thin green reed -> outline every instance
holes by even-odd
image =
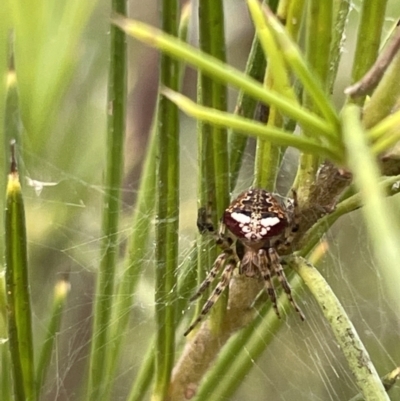
[[[117,259],[119,248],[119,238],[120,200],[124,161],[125,118],[126,112],[126,43],[125,34],[111,24],[110,47],[110,60],[108,84],[108,102],[107,159],[105,175],[105,191],[103,205],[101,259],[97,278],[90,358],[89,365],[89,380],[87,386],[87,400],[98,400],[106,387],[107,381],[112,379],[106,376],[108,370],[107,345],[110,338],[110,319],[112,315],[112,310]],[[125,16],[126,10],[126,0],[112,0],[112,10]]]
[[[158,160],[156,168],[157,199],[156,206],[156,228],[155,265],[156,273],[155,296],[156,331],[155,385],[152,396],[153,401],[165,400],[168,390],[175,356],[176,291],[178,258],[179,198],[179,130],[178,109],[172,102],[163,95],[159,93],[158,106],[157,143],[157,156]],[[178,90],[180,77],[179,62],[166,55],[162,55],[160,62],[160,85],[168,87],[174,90]],[[174,36],[178,36],[179,18],[179,8],[176,0],[163,0],[162,5],[161,24],[164,31]]]

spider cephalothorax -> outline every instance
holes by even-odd
[[[263,245],[266,241],[270,242],[275,236],[280,236],[282,232],[289,224],[289,218],[285,212],[284,208],[271,193],[257,189],[251,189],[238,196],[225,211],[222,220],[223,224],[239,239],[244,243],[257,244]]]
[[[211,270],[191,300],[195,300],[206,290],[217,275],[219,270],[224,267],[220,281],[203,307],[199,316],[184,334],[186,336],[202,319],[209,311],[229,283],[234,269],[238,266],[240,274],[250,277],[262,277],[265,283],[265,287],[276,313],[280,317],[277,305],[276,295],[271,276],[276,275],[295,310],[299,313],[300,317],[304,321],[304,315],[293,299],[291,293],[291,289],[283,271],[278,252],[290,246],[295,234],[298,230],[297,195],[293,190],[293,199],[284,201],[281,197],[261,189],[250,189],[237,197],[224,212],[221,222],[216,241],[223,251],[217,258]],[[243,254],[240,259],[232,246],[233,240],[226,235],[228,230],[234,235],[243,247]],[[206,224],[207,229],[210,230],[210,224]]]

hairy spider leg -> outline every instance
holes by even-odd
[[[212,268],[204,280],[201,284],[197,291],[190,299],[191,302],[194,301],[200,297],[210,285],[214,280],[218,274],[218,273],[221,268],[229,258],[233,252],[232,250],[228,248],[228,249],[224,250],[217,258]]]
[[[300,308],[293,299],[292,294],[291,288],[284,273],[284,271],[279,259],[279,256],[275,248],[268,248],[268,256],[267,261],[269,270],[273,269],[290,302],[293,307],[299,315],[302,321],[305,321],[305,316]]]
[[[223,251],[217,258],[212,268],[194,295],[190,299],[191,302],[199,298],[202,294],[210,285],[214,280],[218,274],[218,273],[221,268],[230,257],[235,257],[234,252],[231,248],[232,243],[232,239],[225,236],[226,228],[224,224],[221,224],[219,232],[216,236],[216,244],[220,246]]]
[[[227,253],[225,249],[224,254],[219,256],[225,256],[226,261],[226,265],[221,276],[220,282],[217,285],[211,295],[206,302],[203,307],[199,315],[189,328],[185,331],[184,336],[187,336],[203,319],[208,313],[212,307],[217,301],[222,293],[229,283],[232,275],[232,273],[236,266],[237,260],[232,249],[231,248],[232,254],[228,257],[226,257]]]
[[[278,318],[281,318],[278,307],[277,302],[277,298],[275,289],[273,285],[272,278],[272,273],[270,269],[270,265],[268,261],[268,257],[265,249],[260,249],[258,252],[258,257],[259,261],[257,266],[258,266],[263,279],[264,279],[265,287],[267,293],[271,301],[273,307]]]

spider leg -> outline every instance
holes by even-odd
[[[284,271],[279,259],[279,256],[274,248],[268,248],[268,261],[270,265],[269,268],[270,270],[272,268],[277,276],[280,283],[286,293],[289,300],[293,307],[299,315],[302,321],[304,321],[305,317],[299,306],[297,305],[292,296],[291,288],[284,273]]]
[[[222,252],[217,258],[212,268],[194,295],[190,299],[191,302],[199,298],[210,285],[213,282],[219,271],[224,264],[226,260],[233,256],[233,250],[229,248]]]
[[[224,264],[227,259],[232,258],[236,259],[234,253],[234,251],[230,248],[232,244],[232,239],[225,236],[226,229],[225,225],[221,223],[219,231],[216,235],[216,244],[220,246],[223,251],[217,258],[211,270],[208,274],[205,279],[200,286],[197,291],[190,299],[190,301],[193,301],[200,297],[201,295],[209,286],[214,280],[217,275],[219,270]]]
[[[224,253],[219,256],[225,256],[226,262],[226,266],[221,276],[220,282],[217,285],[211,295],[206,302],[203,307],[199,315],[196,319],[185,332],[183,336],[187,336],[203,319],[208,313],[212,307],[217,301],[222,293],[229,283],[232,275],[232,273],[236,266],[237,262],[236,258],[233,254],[229,257],[226,259],[226,254]],[[207,288],[210,283],[209,282],[205,288]],[[207,281],[205,280],[201,287]]]
[[[266,291],[271,301],[273,307],[278,318],[281,318],[279,311],[277,303],[277,298],[274,286],[273,286],[271,270],[270,269],[270,265],[267,254],[265,249],[260,249],[258,252],[259,263],[258,264],[259,269],[264,280],[265,286]]]

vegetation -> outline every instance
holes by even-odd
[[[392,1],[366,0],[353,4],[345,0],[248,1],[235,5],[247,10],[256,32],[244,70],[227,63],[228,34],[225,29],[229,7],[220,0],[200,0],[198,10],[171,0],[161,1],[160,28],[126,17],[126,2],[114,0],[107,7],[99,2],[71,0],[62,5],[51,0],[29,3],[9,0],[0,5],[0,68],[6,78],[0,90],[0,123],[2,138],[4,233],[0,246],[3,262],[0,291],[1,369],[0,392],[4,400],[145,400],[160,401],[249,399],[299,399],[344,399],[387,400],[396,398],[397,333],[389,322],[398,320],[399,286],[397,263],[400,259],[398,214],[395,201],[400,174],[397,148],[400,121],[398,76],[400,30],[396,23],[389,29]],[[205,321],[185,338],[183,333],[206,300],[207,294],[187,313],[190,298],[220,252],[210,235],[194,232],[197,208],[210,208],[214,227],[233,197],[241,188],[251,185],[287,195],[291,187],[297,190],[302,218],[292,251],[282,257],[295,297],[306,314],[306,322],[300,322],[283,293],[277,301],[285,316],[279,321],[259,281],[236,275]],[[129,135],[132,121],[128,72],[137,67],[142,49],[136,42],[130,59],[126,54],[130,36],[160,52],[156,109],[145,152]],[[349,86],[343,95],[337,76],[353,15],[357,14],[357,37],[347,74]],[[185,187],[194,181],[184,155],[189,142],[193,144],[197,130],[197,207]],[[197,101],[183,94],[186,66],[197,70]],[[198,15],[199,49],[188,43],[188,30],[192,15]],[[179,117],[179,109],[197,120],[196,130]],[[255,385],[250,371],[261,366],[263,383]],[[237,94],[235,112],[229,112],[229,87]],[[143,70],[138,69],[135,85],[140,86]],[[251,170],[251,182],[239,174]],[[347,225],[347,240],[338,229]],[[147,111],[148,96],[139,100]]]

